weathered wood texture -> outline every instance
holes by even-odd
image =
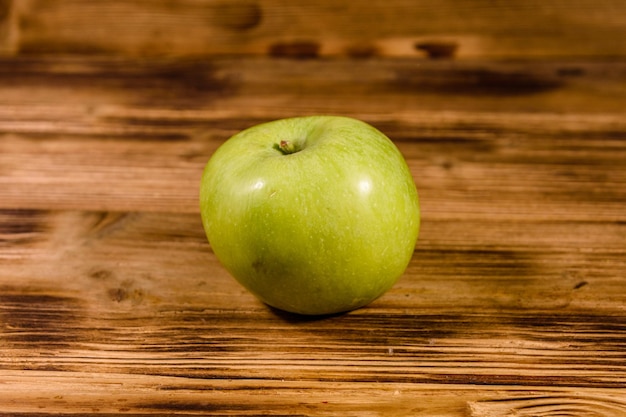
[[[76,0],[72,1],[42,0],[2,0],[0,4],[0,22],[11,20],[11,36],[1,35],[8,32],[7,25],[0,23],[0,41],[7,45],[0,49],[25,53],[67,53],[133,55],[234,55],[358,56],[434,56],[532,58],[587,56],[625,56],[626,6],[622,0],[523,1],[457,0],[385,0],[353,1],[321,0],[311,1],[271,0],[216,0],[144,1]]]
[[[623,2],[371,1],[367,2],[195,1],[15,1],[0,1],[0,223],[0,415],[208,415],[529,417],[626,415],[626,73]],[[393,289],[368,307],[338,316],[310,320],[270,310],[244,291],[219,264],[203,234],[198,212],[198,181],[207,158],[230,135],[253,124],[282,117],[332,112],[362,118],[388,134],[405,156],[420,192],[423,212],[422,232],[409,268]]]
[[[0,411],[7,413],[171,413],[319,415],[494,415],[570,412],[617,416],[625,413],[626,271],[626,119],[615,111],[621,102],[622,67],[556,63],[515,77],[532,78],[535,72],[558,78],[560,68],[581,68],[578,76],[545,89],[525,91],[513,82],[499,84],[495,92],[460,77],[466,66],[412,66],[405,61],[372,63],[358,80],[346,62],[311,62],[290,71],[285,62],[220,60],[198,66],[167,61],[146,65],[125,61],[28,58],[5,60],[0,105],[0,282],[1,358]],[[242,290],[217,263],[203,235],[197,209],[197,184],[204,163],[224,138],[251,124],[278,117],[329,110],[363,118],[386,132],[405,154],[422,196],[423,228],[411,267],[393,290],[369,307],[350,314],[319,320],[302,320],[267,309]],[[583,111],[601,85],[611,86],[598,101],[613,112]],[[406,80],[404,92],[392,74],[413,73],[426,91]],[[556,112],[559,95],[569,98],[574,112]],[[504,70],[498,65],[481,64],[494,74]],[[468,82],[470,91],[445,85]],[[442,110],[442,95],[453,110]]]

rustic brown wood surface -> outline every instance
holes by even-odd
[[[416,45],[422,53],[445,54],[454,44],[454,52],[462,57],[518,57],[625,56],[626,45],[623,41],[626,21],[623,0],[520,0],[504,1],[482,0],[370,0],[366,1],[334,0],[305,1],[301,0],[129,0],[125,1],[93,0],[52,1],[47,0],[1,0],[0,10],[4,15],[13,14],[15,22],[4,31],[14,44],[13,49],[28,53],[60,53],[148,55],[263,55],[268,53],[280,55],[359,56],[414,56]]]
[[[626,415],[626,42],[626,7],[622,1],[367,1],[182,1],[78,1],[0,0],[0,415],[202,415],[534,417]],[[230,135],[253,124],[282,117],[323,113],[350,115],[371,123],[387,134],[405,155],[419,190],[423,212],[420,238],[409,268],[392,290],[366,308],[330,318],[303,318],[271,310],[243,290],[218,263],[202,231],[197,200],[199,177],[209,156]]]

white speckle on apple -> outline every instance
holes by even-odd
[[[371,191],[372,187],[372,184],[369,179],[363,179],[359,182],[358,187],[362,194],[367,194]]]
[[[255,190],[260,190],[265,187],[265,183],[263,180],[259,179],[253,184],[252,189]]]

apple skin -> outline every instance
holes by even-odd
[[[413,254],[420,226],[420,212],[417,190],[407,164],[397,147],[382,133],[368,124],[349,117],[320,115],[283,119],[254,126],[235,135],[221,145],[211,157],[203,172],[200,189],[200,207],[203,226],[212,248],[219,261],[241,284],[262,301],[275,308],[302,315],[324,315],[349,311],[367,305],[387,291],[404,272]]]

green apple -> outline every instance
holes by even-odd
[[[369,124],[349,117],[319,115],[278,120],[251,127],[233,136],[218,148],[207,163],[201,180],[200,195],[201,216],[207,237],[218,260],[243,286],[265,303],[279,309],[304,315],[321,315],[348,311],[367,305],[387,291],[405,271],[414,251],[420,224],[418,194],[406,161],[391,140]]]

